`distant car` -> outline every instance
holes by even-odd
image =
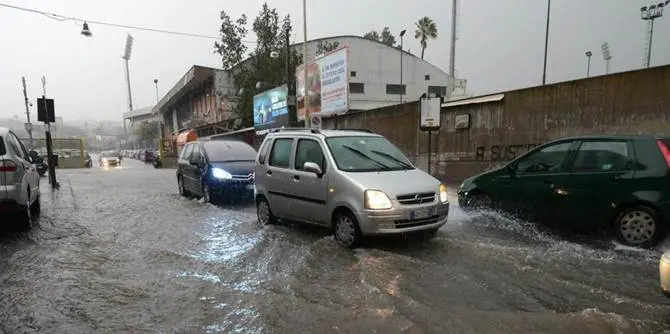
[[[577,228],[613,228],[620,241],[628,245],[642,247],[653,246],[665,237],[670,219],[670,138],[646,136],[627,136],[605,135],[568,138],[549,142],[523,155],[501,168],[475,176],[464,181],[458,193],[460,206],[469,209],[490,207],[514,213],[533,220]]]
[[[660,284],[662,292],[666,297],[670,298],[670,251],[665,251],[667,252],[663,253],[660,259],[659,264]]]
[[[88,168],[91,168],[92,166],[92,159],[89,153],[85,153],[84,160],[84,166]]]
[[[205,201],[209,202],[222,198],[253,198],[253,170],[257,152],[249,145],[240,141],[217,140],[191,141],[183,148],[178,160],[176,175],[180,194],[186,196],[190,194],[203,197]]]
[[[415,232],[424,234],[428,237],[435,236],[439,228],[448,222],[449,206],[446,186],[429,174],[413,166],[406,156],[385,137],[367,131],[345,130],[334,130],[285,129],[268,133],[260,149],[255,169],[255,199],[257,206],[258,221],[263,224],[270,224],[281,218],[310,223],[333,228],[336,242],[345,247],[355,247],[365,235],[385,235]]]
[[[102,167],[114,167],[119,166],[121,165],[121,161],[118,156],[119,155],[115,152],[103,152],[100,154],[99,161],[99,165]]]
[[[32,156],[36,156],[37,152],[28,152],[19,138],[10,130],[0,126],[0,216],[3,223],[7,221],[6,216],[14,218],[19,227],[23,230],[30,229],[32,218],[40,214],[40,190],[39,188],[40,178],[34,165]]]

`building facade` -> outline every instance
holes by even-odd
[[[340,47],[348,46],[349,96],[349,111],[370,110],[400,103],[402,98],[402,102],[417,101],[423,93],[433,93],[448,98],[452,91],[449,87],[458,82],[465,89],[465,80],[460,79],[454,80],[443,70],[412,54],[384,44],[357,36],[337,36],[307,41],[307,52],[310,62],[320,56],[317,52],[320,43],[338,43]],[[227,71],[195,65],[189,69],[151,111],[160,114],[162,121],[164,138],[174,138],[181,132],[187,129],[195,129],[200,136],[207,136],[239,129],[241,121],[232,113],[238,89]],[[302,56],[302,43],[290,47]],[[402,86],[401,83],[401,54],[402,56]]]

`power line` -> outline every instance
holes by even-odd
[[[189,33],[167,30],[143,27],[134,26],[115,23],[91,20],[73,17],[52,13],[50,13],[38,10],[22,7],[0,3],[0,7],[4,7],[18,10],[33,13],[44,15],[45,17],[59,21],[67,21],[69,20],[77,22],[86,22],[99,25],[145,31],[192,37],[209,39],[220,40],[220,37],[199,34]],[[257,44],[257,41],[242,40],[243,43]]]

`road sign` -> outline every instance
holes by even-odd
[[[38,121],[43,122],[48,122],[52,123],[55,122],[55,115],[54,100],[52,99],[38,98],[37,100],[38,112],[37,110],[38,116]]]

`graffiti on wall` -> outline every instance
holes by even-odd
[[[510,161],[540,145],[535,143],[530,144],[523,144],[501,145],[480,146],[476,147],[475,158],[478,161]]]

